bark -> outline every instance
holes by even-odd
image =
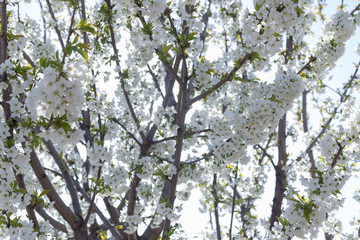
[[[47,213],[44,209],[43,207],[39,206],[35,206],[35,209],[40,216],[45,220],[48,220],[51,225],[55,228],[61,231],[66,233],[68,232],[66,226],[63,224],[59,222],[53,218],[49,215]]]
[[[281,120],[280,119],[278,134],[279,141],[278,152],[278,162],[275,168],[276,176],[275,194],[273,200],[272,211],[270,219],[270,225],[269,229],[271,230],[274,225],[274,223],[278,221],[278,217],[280,217],[282,210],[281,212],[282,203],[284,196],[286,180],[286,172],[283,170],[284,162],[286,162],[286,116],[285,114]]]
[[[214,213],[215,217],[216,231],[217,239],[220,240],[221,240],[221,233],[219,217],[219,211],[218,209],[219,199],[216,188],[217,182],[217,175],[216,172],[213,176],[213,182],[212,189],[213,187],[212,193],[214,197]]]
[[[78,196],[77,197],[77,192],[74,185],[72,178],[69,172],[67,164],[63,160],[51,141],[52,140],[47,140],[49,141],[44,141],[45,144],[56,163],[65,181],[67,189],[69,192],[72,201],[72,205],[74,210],[74,212],[78,217],[79,220],[82,221],[82,213]]]
[[[98,208],[96,204],[95,203],[93,207],[91,210],[97,214],[103,223],[105,229],[109,229],[113,236],[115,240],[121,240],[123,239],[120,235],[119,233],[105,216],[104,217],[103,211]],[[92,202],[90,197],[86,192],[80,185],[77,181],[73,179],[74,183],[76,188],[88,203]]]
[[[276,179],[275,192],[273,200],[272,211],[270,219],[270,225],[269,229],[271,230],[274,225],[274,223],[278,221],[278,219],[281,215],[282,211],[281,209],[284,196],[284,193],[286,189],[286,172],[283,168],[286,164],[287,159],[286,146],[286,125],[287,127],[286,112],[283,117],[280,119],[278,127],[278,139],[279,143],[278,148],[278,162],[275,167]],[[293,37],[289,36],[286,41],[286,45],[285,64],[287,64],[292,57],[293,51]]]
[[[302,114],[303,126],[303,130],[306,134],[309,130],[308,129],[308,123],[307,104],[307,95],[308,91],[306,90],[304,90],[302,96]],[[315,178],[316,174],[316,165],[314,157],[312,150],[311,149],[308,153],[308,156],[310,160],[310,165],[311,163],[310,169],[311,177],[314,178]]]
[[[57,24],[57,20],[52,8],[52,6],[49,0],[46,0],[46,1],[51,17],[55,23],[55,27],[54,27],[60,43],[62,49],[66,48],[65,47],[65,45],[59,29]]]
[[[30,153],[30,164],[33,170],[35,175],[40,183],[43,189],[44,190],[48,190],[50,191],[46,194],[50,201],[54,202],[54,206],[59,213],[68,223],[72,228],[72,229],[76,229],[78,225],[78,218],[64,202],[60,196],[55,189],[47,175],[37,155],[34,150]]]
[[[30,204],[26,206],[27,215],[30,220],[33,221],[34,227],[35,229],[39,229],[39,224],[34,210],[34,206],[31,204]],[[14,173],[16,178],[16,182],[17,182],[20,189],[24,189],[27,191],[24,179],[22,174],[17,174],[15,170],[14,169]]]

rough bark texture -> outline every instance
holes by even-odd
[[[280,121],[278,131],[279,144],[278,149],[278,162],[275,168],[276,176],[275,194],[273,200],[272,212],[271,214],[270,221],[270,225],[269,229],[271,230],[274,225],[275,222],[278,221],[277,217],[280,217],[281,213],[282,202],[284,197],[285,188],[286,180],[286,173],[283,169],[284,163],[286,160],[286,115],[284,115],[284,116]]]

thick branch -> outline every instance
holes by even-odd
[[[281,215],[282,209],[281,209],[284,196],[286,180],[286,172],[283,168],[286,164],[287,158],[286,147],[286,125],[287,127],[286,112],[283,117],[280,119],[278,127],[278,139],[279,143],[278,148],[278,162],[275,168],[276,175],[276,179],[275,192],[273,200],[272,211],[270,219],[270,224],[269,229],[271,230],[275,223]],[[292,57],[293,49],[293,36],[288,36],[286,43],[286,47],[285,64],[287,64]],[[298,73],[299,75],[302,70]]]
[[[37,229],[38,230],[40,228],[39,225],[36,215],[34,211],[34,206],[31,204],[30,204],[26,206],[27,215],[28,217],[34,224],[35,229]],[[25,184],[24,178],[22,174],[17,174],[15,170],[14,171],[14,172],[18,186],[20,189],[24,189],[27,191]]]
[[[0,3],[1,5],[1,16],[2,22],[1,20],[0,45],[0,64],[4,63],[6,61],[7,57],[7,18],[6,5],[6,1],[4,0]],[[1,79],[2,82],[5,80]]]
[[[54,206],[59,213],[68,223],[74,229],[77,225],[77,220],[76,222],[77,217],[63,201],[62,199],[55,189],[47,175],[37,155],[34,150],[30,153],[30,164],[37,178],[41,185],[44,190],[48,190],[50,191],[46,194],[51,202],[54,202]]]
[[[67,229],[65,225],[59,222],[53,218],[49,215],[47,213],[43,207],[38,205],[34,207],[36,208],[35,209],[41,217],[45,220],[49,221],[49,222],[54,228],[66,233],[68,233]]]
[[[286,178],[286,173],[283,169],[287,159],[286,148],[286,113],[279,122],[278,135],[279,142],[278,151],[278,162],[275,168],[276,176],[275,194],[273,200],[272,211],[270,219],[270,225],[269,229],[271,230],[277,220],[278,221],[277,217],[280,217],[282,211],[281,209],[285,190]]]
[[[49,141],[44,141],[45,144],[56,163],[58,167],[61,172],[64,179],[72,201],[73,208],[75,213],[79,219],[82,219],[82,213],[79,201],[75,187],[69,172],[68,166],[67,165],[63,160],[55,148],[51,140],[47,140]]]
[[[92,210],[92,211],[96,213],[103,222],[105,227],[105,228],[110,229],[110,231],[115,239],[117,240],[121,240],[123,239],[120,235],[118,231],[112,226],[108,219],[104,216],[103,211],[98,208],[96,204],[94,204]],[[89,203],[91,202],[91,198],[89,196],[85,191],[80,185],[79,182],[74,179],[73,180],[73,181],[77,190],[78,190],[87,202]]]

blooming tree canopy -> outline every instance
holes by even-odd
[[[0,63],[1,112],[0,117],[0,239],[122,239],[127,240],[188,239],[181,225],[182,204],[195,188],[201,191],[200,210],[211,214],[209,221],[215,225],[204,232],[203,239],[343,239],[358,239],[359,218],[352,221],[352,232],[342,232],[341,219],[336,218],[336,211],[345,203],[342,188],[346,181],[357,175],[360,147],[360,120],[358,59],[347,59],[348,68],[354,68],[350,76],[336,76],[337,85],[331,79],[334,68],[360,23],[360,3],[347,7],[342,0],[329,16],[322,11],[327,1],[297,0],[256,0],[252,2],[237,0],[38,0],[1,0]],[[268,215],[260,214],[257,210],[269,181],[273,181]],[[40,9],[41,17],[33,20],[20,11],[30,4]],[[321,31],[310,41],[314,25],[321,25]],[[227,215],[229,220],[223,220],[222,215]]]

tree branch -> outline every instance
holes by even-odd
[[[126,133],[130,135],[133,140],[140,146],[141,146],[141,144],[139,140],[137,140],[137,139],[124,125],[120,123],[120,121],[115,118],[111,118],[111,120],[112,120],[120,126]]]
[[[118,240],[122,240],[123,238],[121,237],[119,233],[104,215],[102,210],[99,209],[96,204],[94,204],[91,210],[95,212],[103,222],[106,228],[110,229],[110,231],[115,239]],[[79,182],[74,179],[73,180],[73,181],[77,190],[78,190],[87,202],[90,203],[91,201],[91,199],[82,187],[80,186]]]
[[[155,74],[152,70],[150,66],[149,65],[148,63],[147,65],[149,72],[150,73],[155,84],[156,89],[158,90],[162,98],[164,99],[164,96],[162,92],[157,78]]]
[[[71,198],[74,211],[77,216],[78,220],[82,221],[82,213],[79,201],[75,187],[73,182],[67,165],[61,157],[55,148],[51,140],[46,141],[45,139],[44,142],[51,155],[55,161],[64,179]]]
[[[309,131],[308,128],[308,124],[307,105],[307,95],[308,91],[304,90],[302,96],[302,111],[303,127],[304,133],[307,133]],[[310,173],[312,178],[315,178],[316,174],[316,165],[314,157],[312,150],[311,149],[308,153],[308,158],[309,156],[311,166],[310,169]]]
[[[337,143],[339,147],[339,148],[331,164],[331,169],[333,169],[337,163],[338,160],[340,156],[343,151],[343,150],[345,147],[346,146],[342,146],[337,140]]]
[[[52,18],[55,23],[55,30],[59,40],[61,46],[64,51],[65,46],[62,38],[61,33],[59,29],[57,24],[57,20],[55,16],[53,11],[52,6],[49,0],[46,0],[49,11],[50,14]]]
[[[32,221],[36,230],[39,230],[40,226],[35,213],[34,210],[34,206],[31,204],[30,204],[26,206],[27,215],[29,219],[30,220]],[[23,174],[19,174],[13,169],[16,180],[17,184],[18,182],[18,187],[26,190],[27,193],[27,191],[24,179]]]
[[[59,213],[69,224],[72,228],[76,228],[77,224],[77,218],[78,218],[63,201],[55,189],[47,175],[34,150],[32,150],[30,154],[30,164],[37,178],[41,185],[44,190],[50,190],[50,191],[46,193],[50,201],[54,202],[54,206],[55,208]]]
[[[212,193],[212,194],[214,197],[214,211],[215,217],[216,231],[217,239],[220,240],[221,240],[221,233],[219,217],[219,213],[218,209],[219,199],[217,192],[216,186],[217,184],[217,176],[216,172],[213,176]]]
[[[24,51],[22,51],[23,55],[23,56],[31,66],[31,67],[35,68],[33,67],[36,67],[36,65],[32,60],[28,54]]]
[[[67,229],[65,225],[59,222],[46,213],[45,209],[41,206],[36,205],[35,208],[35,209],[41,217],[45,220],[49,221],[49,222],[54,228],[66,233],[68,233]]]
[[[271,230],[275,223],[281,215],[282,211],[282,204],[284,196],[284,193],[286,189],[286,172],[283,168],[286,164],[287,160],[286,145],[286,126],[287,128],[286,112],[283,117],[280,119],[278,127],[278,162],[275,168],[276,177],[275,192],[273,200],[272,210],[270,219],[270,223],[269,230]],[[286,45],[285,64],[287,64],[292,57],[293,49],[293,37],[289,35],[286,41]]]
[[[244,65],[246,61],[250,59],[251,55],[250,53],[247,53],[241,60],[233,69],[230,73],[228,73],[225,77],[212,87],[206,91],[197,96],[193,98],[187,103],[186,103],[185,107],[189,107],[196,102],[202,99],[203,99],[213,92],[218,89],[226,83],[226,82],[231,81],[236,72]]]
[[[316,58],[317,57],[311,56],[309,60],[297,73],[297,75],[301,74],[304,70],[308,68],[308,67],[312,62],[316,60]]]
[[[349,89],[356,77],[359,67],[360,61],[356,68],[354,73],[349,81],[345,86],[344,88],[345,88],[342,94],[340,99],[340,103],[334,108],[332,114],[331,112],[330,117],[323,126],[321,130],[314,140],[313,140],[307,148],[305,152],[305,154],[308,154],[312,149],[320,138],[325,132],[328,127],[334,118],[337,113],[338,110],[342,104],[343,103],[346,101],[346,96]]]
[[[259,164],[261,164],[263,158],[264,159],[265,156],[268,157],[269,160],[274,168],[275,170],[276,168],[276,166],[273,160],[272,161],[272,156],[267,153],[267,151],[268,143],[265,149],[260,145],[258,144],[254,146],[257,148],[260,148],[261,149],[263,153],[262,156],[259,161]],[[270,143],[270,140],[269,141]]]
[[[171,74],[178,83],[180,86],[180,87],[184,89],[185,87],[185,86],[181,79],[177,74],[176,72],[172,67],[167,61],[163,60],[160,59],[163,64],[166,68]],[[155,51],[158,53],[160,51],[156,49]]]
[[[183,135],[186,137],[197,134],[205,132],[210,132],[213,130],[211,129],[203,129],[205,130],[201,130],[192,132],[188,132]],[[172,140],[176,140],[176,137],[178,136],[172,136],[170,137],[164,138],[159,140],[153,141],[152,144],[156,144],[167,141]],[[203,136],[203,137],[207,137],[205,136],[207,135]]]
[[[122,76],[122,72],[118,70],[118,75],[120,79],[121,85],[127,105],[129,109],[131,116],[136,125],[143,140],[145,139],[145,135],[141,129],[140,131],[140,126],[139,121],[136,115],[127,90],[125,88],[125,82]],[[112,46],[116,64],[117,68],[120,69],[120,61],[118,55],[118,50],[116,46],[116,41],[114,33],[114,31],[112,23],[112,16],[110,15],[108,19],[108,23],[111,40],[111,44]],[[112,11],[111,2],[111,0],[104,0],[106,3],[109,10]]]

